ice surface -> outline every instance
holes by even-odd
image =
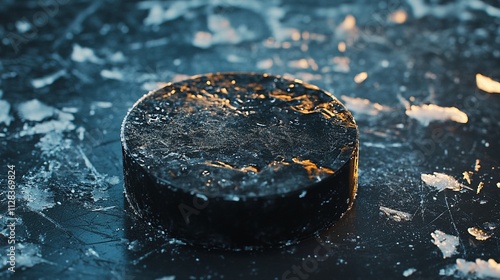
[[[424,126],[428,126],[430,122],[435,121],[445,121],[449,120],[454,121],[460,123],[468,123],[468,118],[467,114],[455,107],[443,107],[433,104],[425,104],[419,106],[415,105],[411,105],[409,109],[407,109],[405,113],[410,117],[417,120],[421,124]]]
[[[435,244],[441,251],[443,255],[443,258],[447,258],[452,256],[458,253],[456,249],[456,248],[459,244],[459,238],[456,236],[450,235],[443,232],[439,230],[435,230],[431,235],[433,239],[433,244]]]

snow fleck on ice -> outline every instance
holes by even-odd
[[[390,13],[389,19],[393,22],[398,24],[402,24],[402,23],[406,22],[406,21],[408,17],[407,13],[403,10],[401,9],[396,11],[391,14]]]
[[[165,22],[169,21],[174,20],[189,13],[191,8],[195,8],[195,7],[203,5],[203,3],[198,1],[177,1],[172,3],[168,9],[164,9],[161,5],[156,3],[149,7],[149,12],[148,16],[144,19],[143,24],[147,26],[153,25],[160,25]],[[143,8],[140,5],[139,8]]]
[[[92,103],[91,107],[97,107],[106,109],[107,108],[111,108],[113,105],[113,103],[105,101],[96,101]]]
[[[237,44],[243,41],[253,40],[257,37],[256,33],[249,29],[249,27],[245,25],[241,25],[233,26],[230,20],[224,16],[220,15],[210,14],[207,19],[208,29],[209,27],[210,32],[200,31],[195,34],[192,42],[194,46],[201,48],[208,48],[214,45],[221,44]]]
[[[154,280],[175,280],[175,276],[162,276],[164,277],[157,278]]]
[[[18,105],[17,110],[19,115],[23,120],[32,121],[41,121],[45,119],[53,116],[56,111],[56,109],[43,103],[36,99],[24,102]]]
[[[27,207],[32,211],[39,212],[45,209],[51,208],[55,206],[54,195],[52,191],[49,188],[43,189],[40,186],[47,182],[52,175],[52,171],[49,167],[49,171],[41,169],[36,173],[32,175],[25,176],[26,184],[21,184],[22,188],[21,194],[23,198],[27,203]]]
[[[356,21],[355,17],[351,15],[347,15],[344,20],[340,25],[339,28],[343,29],[344,30],[351,30],[355,28],[356,26]]]
[[[390,109],[389,107],[382,105],[378,103],[373,103],[367,99],[359,98],[347,97],[349,96],[342,95],[341,98],[345,103],[346,107],[355,114],[362,114],[369,115],[373,116],[378,114],[381,112],[389,111]]]
[[[418,106],[416,105],[411,105],[409,109],[406,110],[405,114],[411,118],[418,120],[421,125],[428,126],[430,122],[435,121],[445,121],[449,120],[454,121],[460,123],[468,123],[468,118],[467,114],[455,107],[443,107],[433,104],[426,104]]]
[[[354,78],[354,82],[357,84],[360,84],[364,82],[368,77],[368,73],[366,72],[362,72],[358,73]]]
[[[52,120],[37,124],[33,127],[29,127],[20,132],[19,134],[21,137],[29,135],[42,134],[47,133],[53,131],[61,132],[63,131],[67,131],[75,129],[75,125],[71,122],[66,120]]]
[[[76,62],[81,62],[79,63],[88,62],[86,61],[91,62],[97,64],[102,64],[104,63],[103,59],[100,58],[96,56],[93,50],[89,48],[83,47],[77,44],[73,44],[73,50],[71,55],[71,59]]]
[[[119,179],[118,176],[113,176],[106,178],[106,182],[112,185],[117,185],[119,183]]]
[[[20,21],[16,21],[15,26],[18,32],[21,33],[25,33],[31,30],[32,28],[32,26],[30,22],[25,20],[18,20]]]
[[[273,65],[273,60],[270,58],[266,59],[264,59],[257,62],[256,67],[260,69],[270,69]]]
[[[439,274],[443,276],[456,276],[464,278],[467,277],[467,278],[482,279],[500,278],[500,263],[498,263],[493,259],[489,259],[488,261],[482,260],[478,258],[474,262],[470,262],[460,258],[456,259],[456,264],[451,266],[446,269],[441,269]]]
[[[66,150],[70,148],[72,143],[70,139],[63,139],[62,133],[53,131],[48,133],[40,139],[40,140],[35,146],[39,148],[45,156],[53,156]]]
[[[101,77],[108,79],[123,80],[124,78],[124,76],[122,72],[115,68],[114,68],[110,70],[104,69],[100,72]]]
[[[32,243],[16,243],[16,269],[27,268],[32,267],[40,263],[48,263],[48,261],[42,258],[40,246]],[[9,266],[8,261],[8,257],[5,252],[0,259],[0,267],[5,268]]]
[[[121,63],[126,61],[127,60],[123,53],[124,52],[119,51],[115,53],[114,53],[107,58],[112,62],[117,63]]]
[[[11,124],[12,118],[9,114],[10,108],[11,107],[9,102],[2,100],[0,100],[0,123],[5,123],[7,126]]]
[[[476,84],[478,88],[486,92],[491,93],[500,93],[500,82],[498,82],[486,76],[482,75],[478,73],[477,75],[476,73]]]
[[[465,186],[461,184],[451,176],[441,173],[435,172],[432,174],[421,174],[421,179],[428,185],[434,187],[439,191],[441,191],[445,189],[450,189],[454,191],[458,191],[462,190]]]
[[[418,270],[414,268],[409,268],[407,269],[403,272],[403,276],[405,277],[409,277],[410,276],[415,272]]]
[[[62,69],[64,70],[60,70],[54,73],[40,78],[34,79],[31,81],[31,85],[35,88],[41,88],[50,85],[55,82],[55,81],[61,77],[66,75],[67,74],[66,70]]]
[[[381,206],[379,208],[382,214],[393,220],[397,222],[405,221],[409,221],[412,219],[412,215],[406,212],[401,211],[392,209],[387,207]]]
[[[452,256],[458,253],[456,249],[456,248],[459,244],[459,238],[456,236],[450,235],[443,232],[439,230],[435,230],[431,235],[433,239],[433,244],[435,244],[441,251],[443,255],[443,258],[447,258]]]
[[[303,58],[302,59],[294,60],[292,60],[288,62],[288,66],[292,68],[305,69],[309,68],[309,63],[307,59]]]
[[[54,131],[59,132],[75,129],[75,125],[70,121],[74,120],[74,116],[69,113],[63,112],[53,107],[46,105],[35,99],[20,104],[18,107],[18,113],[22,119],[30,121],[41,121],[47,118],[57,115],[57,119],[43,122],[30,127],[26,125],[22,131],[18,134],[22,137],[27,135],[42,134]]]
[[[97,258],[101,257],[99,255],[94,249],[90,248],[85,252],[85,255],[89,257],[92,256]]]

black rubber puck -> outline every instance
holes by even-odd
[[[147,221],[165,228],[170,235],[187,243],[211,248],[248,249],[293,244],[330,226],[351,207],[356,193],[359,139],[358,128],[350,112],[331,94],[309,84],[266,74],[242,73],[221,73],[198,76],[181,82],[171,83],[140,98],[124,119],[121,132],[126,194],[128,201],[137,214]]]

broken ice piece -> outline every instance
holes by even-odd
[[[396,210],[382,206],[379,207],[379,208],[382,214],[386,215],[388,217],[393,220],[397,222],[404,221],[409,221],[412,219],[412,215],[408,213],[402,211]]]
[[[473,190],[472,189],[468,187],[461,184],[451,176],[448,175],[443,173],[434,172],[433,174],[421,174],[421,179],[428,185],[434,187],[439,191],[441,191],[445,189],[449,189],[455,191],[460,191],[464,188],[471,190]]]
[[[11,105],[7,101],[1,100],[0,100],[0,124],[3,123],[5,123],[5,125],[9,126],[12,120],[12,118],[9,114]]]
[[[17,110],[19,115],[23,120],[32,121],[40,121],[46,118],[50,117],[54,115],[56,111],[56,109],[43,103],[36,99],[31,99],[33,100],[26,101],[22,103],[17,106]]]
[[[408,268],[410,269],[406,269],[403,273],[404,278],[405,277],[409,277],[410,276],[415,272],[418,270],[414,268]]]
[[[435,230],[431,235],[433,239],[433,244],[435,244],[441,251],[443,255],[443,258],[447,258],[452,256],[458,253],[456,249],[456,248],[459,244],[459,238],[456,236],[447,234],[439,230]]]
[[[470,234],[476,238],[476,240],[480,240],[481,241],[489,239],[491,236],[491,234],[489,234],[483,230],[476,227],[471,227],[467,229],[469,233]]]
[[[465,276],[469,274],[474,275],[479,279],[488,278],[486,279],[495,278],[500,278],[500,263],[498,263],[493,259],[489,259],[488,261],[482,260],[478,258],[473,262],[469,262],[463,259],[459,258],[456,261],[456,270],[462,274],[459,276]]]

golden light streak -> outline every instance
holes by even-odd
[[[394,12],[389,16],[389,19],[393,22],[398,24],[402,24],[402,23],[406,22],[407,18],[408,17],[406,12],[403,10],[398,10]]]
[[[354,16],[352,15],[347,15],[344,20],[339,27],[345,30],[351,30],[355,28],[356,24],[356,20]]]
[[[363,82],[368,78],[368,76],[367,72],[361,72],[357,74],[354,78],[354,82],[358,84],[362,83]]]
[[[486,92],[491,93],[500,93],[500,82],[498,82],[488,77],[478,73],[476,75],[476,83],[478,88]]]

